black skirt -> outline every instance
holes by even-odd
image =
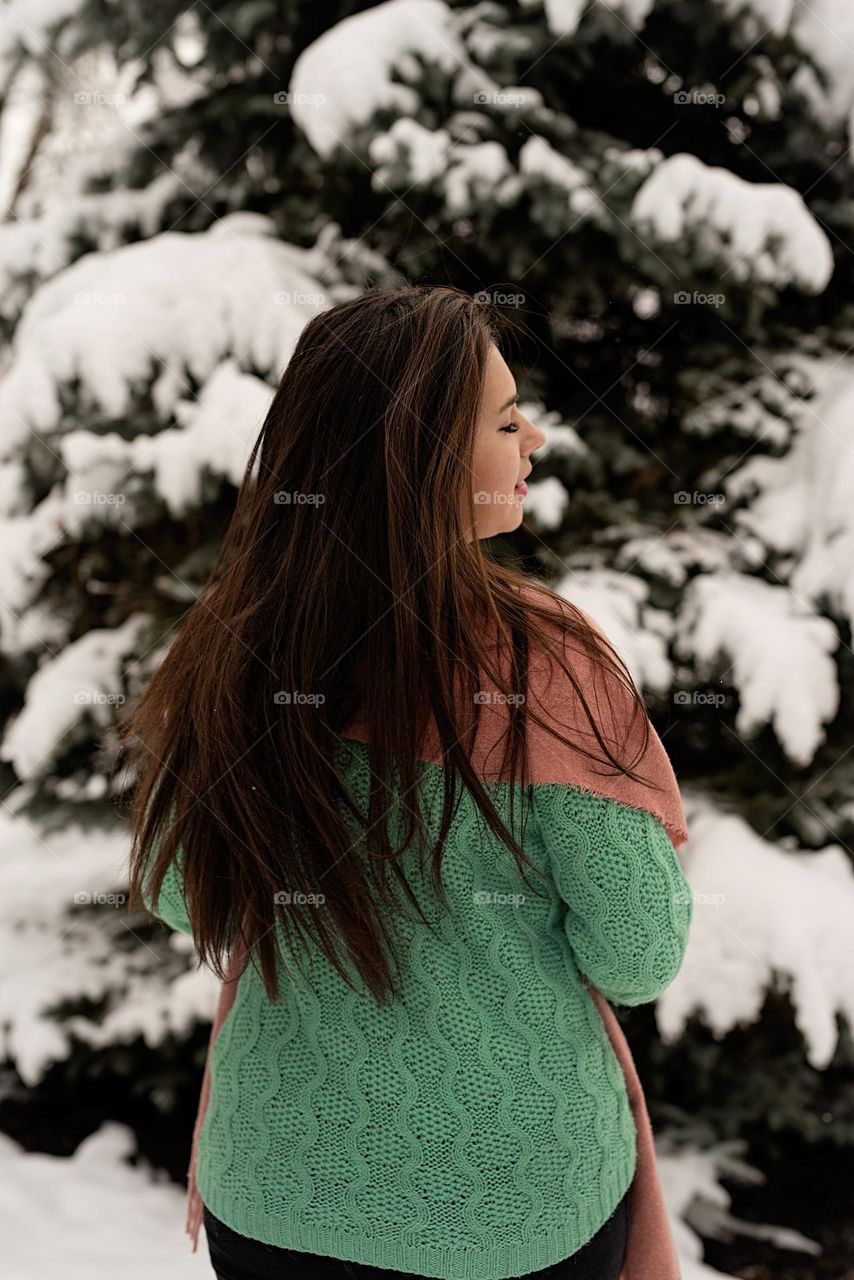
[[[275,1246],[241,1235],[215,1217],[205,1205],[203,1217],[210,1258],[217,1280],[283,1280],[290,1275],[305,1280],[419,1280],[415,1273],[398,1271]],[[624,1263],[628,1230],[628,1191],[611,1216],[593,1237],[575,1253],[543,1270],[527,1273],[524,1280],[618,1280]]]

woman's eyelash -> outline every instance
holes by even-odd
[[[511,433],[516,433],[519,429],[519,425],[517,424],[510,423],[503,426],[498,430],[505,431]]]

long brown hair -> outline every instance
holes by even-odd
[[[476,537],[471,460],[490,344],[501,345],[509,327],[493,309],[454,287],[416,286],[367,292],[318,314],[303,328],[249,458],[233,514],[208,581],[154,675],[118,729],[124,765],[133,781],[130,906],[144,906],[144,887],[155,906],[165,872],[180,849],[184,893],[199,960],[224,978],[223,953],[239,939],[259,957],[268,998],[278,1000],[278,921],[293,954],[314,942],[354,990],[343,960],[348,956],[379,1004],[398,993],[386,902],[400,910],[394,884],[425,919],[397,860],[414,839],[428,839],[418,797],[422,734],[431,715],[442,743],[445,784],[441,828],[431,856],[434,888],[446,902],[440,867],[461,784],[470,791],[482,815],[520,864],[530,863],[514,830],[512,803],[517,784],[526,785],[526,694],[531,632],[555,625],[630,689],[647,741],[649,726],[644,703],[623,663],[574,608],[528,576],[489,557]],[[510,822],[505,824],[469,760],[479,720],[484,674],[509,698],[502,774],[510,783]],[[360,706],[367,729],[371,790],[366,814],[359,811],[340,768],[340,731]],[[615,771],[636,775],[611,753],[559,645],[553,654],[572,682],[600,745]],[[385,818],[393,811],[407,815],[401,844],[391,841]],[[292,910],[281,891],[307,895],[312,910]]]

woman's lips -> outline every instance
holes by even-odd
[[[525,481],[522,481],[517,484],[514,491],[524,497],[528,492],[528,487]]]

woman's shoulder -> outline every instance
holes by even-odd
[[[528,718],[527,735],[532,783],[559,784],[593,793],[636,808],[645,809],[661,820],[676,845],[688,838],[678,783],[666,750],[649,717],[645,703],[621,657],[601,625],[581,606],[535,588],[524,588],[524,597],[547,608],[546,619],[537,613],[532,621],[528,681],[527,710],[536,714]],[[602,743],[639,773],[638,781],[621,774],[603,776],[599,766],[586,753],[601,757]]]
[[[591,652],[613,656],[616,652],[602,625],[581,606],[556,592],[542,583],[532,582],[520,585],[517,590],[521,600],[528,607],[526,615],[532,656],[540,660],[552,653],[555,641],[561,641],[566,651],[583,655]]]
[[[630,715],[636,698],[622,658],[600,623],[582,607],[542,587],[525,585],[519,589],[525,603],[538,607],[529,613],[529,675],[532,695],[540,697],[546,705],[564,702],[578,684],[586,692],[589,688],[610,717],[616,720],[615,729]]]

